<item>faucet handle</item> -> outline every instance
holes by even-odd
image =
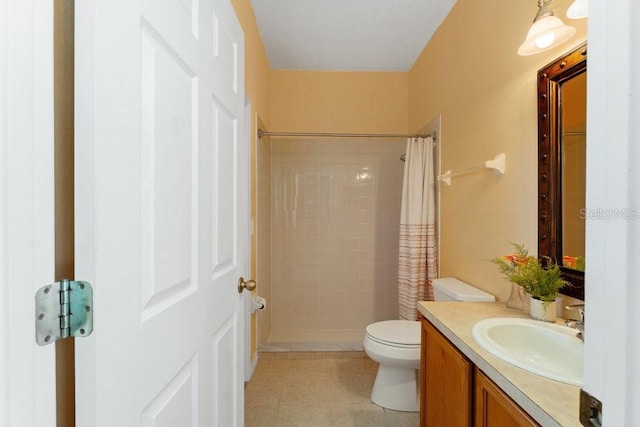
[[[575,304],[567,305],[566,304],[565,309],[572,310],[577,310],[580,316],[580,321],[584,323],[585,315],[585,304],[583,303],[577,303],[579,304]]]

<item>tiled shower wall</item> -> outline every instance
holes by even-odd
[[[271,342],[362,341],[365,327],[371,322],[398,318],[397,288],[398,238],[403,168],[404,164],[400,159],[405,149],[405,141],[351,141],[339,140],[297,141],[271,140],[271,219],[272,223],[271,280]]]

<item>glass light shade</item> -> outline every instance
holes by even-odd
[[[525,56],[536,54],[552,48],[566,41],[575,34],[575,28],[564,24],[562,20],[552,15],[547,15],[535,21],[528,32],[525,40],[518,50],[518,55]]]
[[[580,19],[588,17],[588,0],[575,0],[568,9],[566,14],[568,18],[573,19]]]

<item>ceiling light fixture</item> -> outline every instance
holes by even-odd
[[[538,0],[538,5],[539,9],[534,19],[534,22],[528,32],[525,40],[518,50],[518,54],[522,56],[526,56],[539,53],[555,47],[571,38],[575,32],[575,28],[564,24],[562,20],[554,15],[547,7],[553,0]]]
[[[588,0],[575,0],[568,9],[566,14],[568,18],[573,19],[578,19],[587,18],[588,14]]]

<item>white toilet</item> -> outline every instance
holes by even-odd
[[[374,323],[367,326],[363,344],[365,351],[370,358],[379,363],[378,371],[370,400],[382,407],[399,411],[419,412],[417,370],[420,364],[420,357],[421,325],[419,321],[396,320],[389,320]],[[433,281],[434,297],[435,301],[481,301],[485,302],[496,301],[493,296],[455,278],[440,278]]]

